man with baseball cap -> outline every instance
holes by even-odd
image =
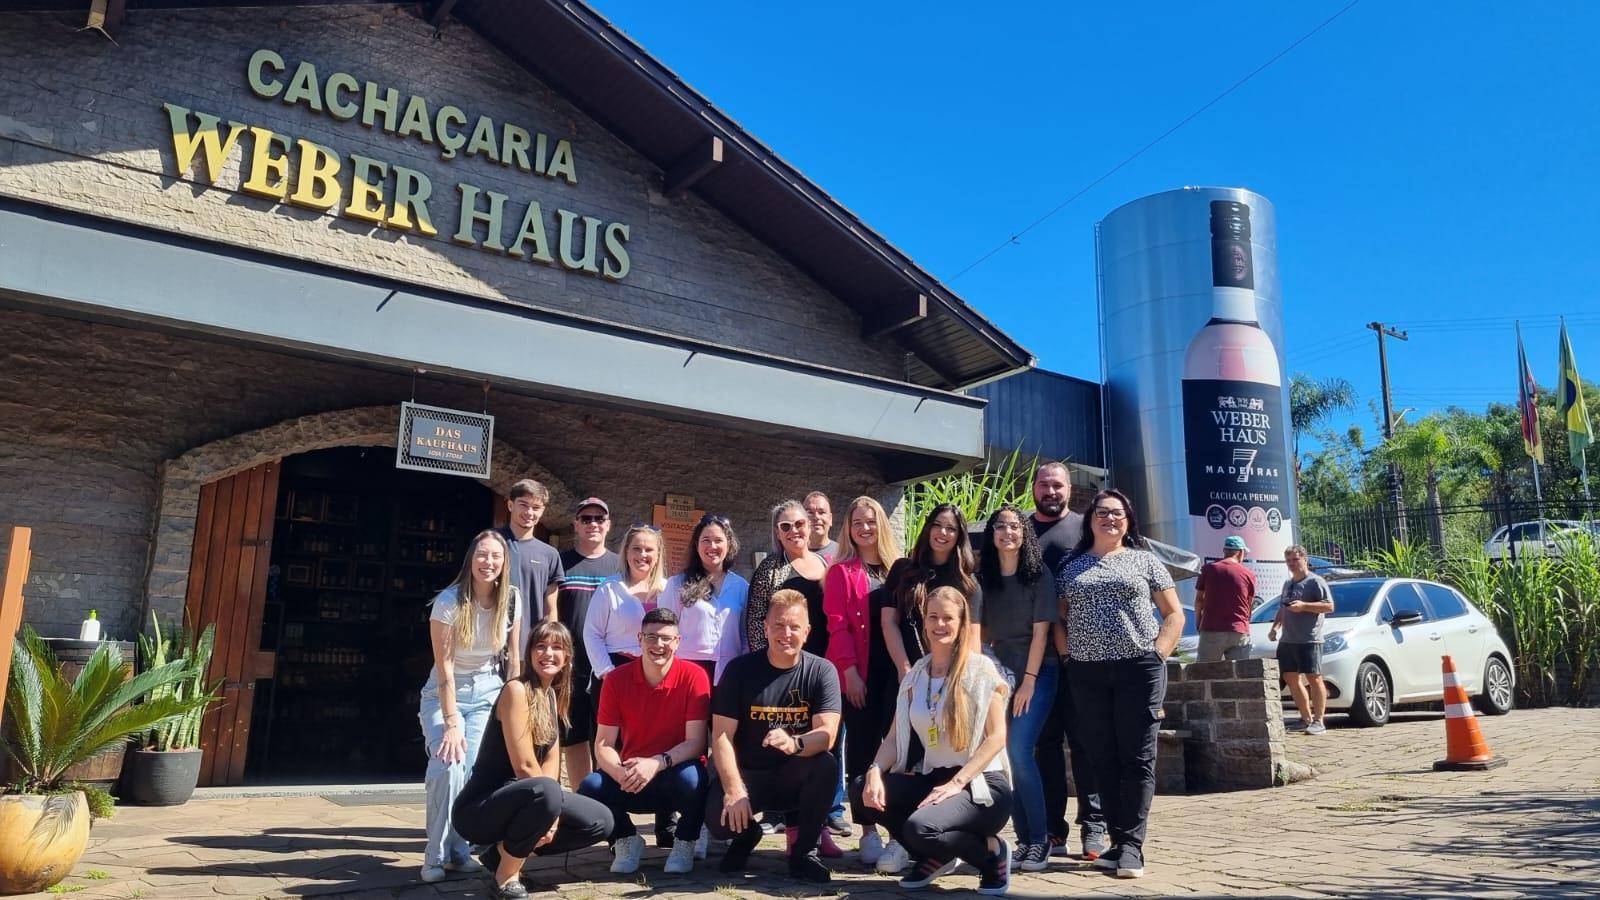
[[[1250,655],[1251,645],[1249,623],[1257,588],[1254,574],[1243,560],[1249,549],[1241,535],[1230,535],[1224,542],[1224,558],[1204,565],[1195,587],[1195,611],[1199,636],[1198,662],[1247,659]]]
[[[557,598],[557,619],[580,641],[590,598],[600,584],[618,574],[620,568],[619,555],[607,549],[606,542],[611,525],[608,504],[600,498],[591,496],[580,501],[573,510],[574,546],[560,553],[565,576]],[[592,769],[591,742],[596,726],[596,694],[590,692],[591,668],[588,656],[580,649],[573,656],[572,690],[569,714],[570,725],[563,729],[560,742],[571,784],[580,784]]]

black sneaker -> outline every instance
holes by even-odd
[[[1130,845],[1121,848],[1116,868],[1116,875],[1120,878],[1138,878],[1143,877],[1145,870],[1145,864],[1142,855],[1142,850],[1138,847]]]
[[[978,893],[988,895],[1003,895],[1008,892],[1010,881],[1010,847],[1003,837],[996,836],[999,847],[994,857],[980,869]]]
[[[1071,855],[1068,846],[1068,838],[1062,835],[1050,834],[1047,838],[1048,856],[1066,856]]]
[[[719,864],[719,870],[725,873],[740,872],[744,870],[751,853],[761,840],[762,834],[759,829],[752,827],[735,837],[730,842]]]
[[[802,856],[791,855],[788,862],[788,870],[791,878],[816,883],[831,883],[833,873],[821,862],[817,851],[813,850]]]
[[[527,890],[518,878],[512,878],[501,884],[494,884],[491,889],[492,895],[497,900],[525,900],[530,896]],[[491,884],[493,880],[491,876]]]
[[[920,889],[931,885],[935,879],[954,871],[960,862],[957,858],[947,862],[928,858],[926,859],[913,859],[910,871],[900,879],[899,884],[903,889]]]
[[[1123,848],[1119,845],[1113,847],[1093,861],[1093,865],[1098,868],[1106,870],[1115,871],[1118,867],[1118,862]]]
[[[835,836],[846,837],[850,836],[853,832],[853,828],[845,819],[842,815],[832,815],[827,818],[825,825],[826,829]]]

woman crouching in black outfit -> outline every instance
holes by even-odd
[[[561,725],[566,722],[570,699],[573,649],[571,634],[559,622],[545,621],[532,628],[521,676],[505,684],[486,728],[471,776],[454,804],[452,818],[458,833],[471,843],[492,845],[480,858],[492,879],[496,898],[528,898],[519,876],[527,856],[565,853],[605,841],[613,828],[611,811],[595,800],[562,790],[560,783],[560,754],[555,752]]]

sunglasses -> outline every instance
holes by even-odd
[[[796,521],[789,521],[779,522],[777,526],[780,532],[786,534],[798,531],[803,531],[808,530],[808,523],[804,520],[798,520]]]
[[[577,522],[587,525],[594,524],[601,524],[607,521],[609,517],[606,515],[594,515],[581,515],[577,517]]]
[[[726,527],[730,524],[727,517],[719,514],[711,513],[707,513],[700,518],[699,525],[709,525],[713,524]]]

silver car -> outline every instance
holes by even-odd
[[[1368,726],[1384,725],[1395,706],[1443,700],[1442,655],[1452,656],[1460,681],[1480,711],[1489,715],[1503,715],[1513,707],[1515,683],[1511,652],[1491,621],[1455,589],[1430,581],[1401,578],[1359,578],[1330,582],[1335,609],[1325,619],[1321,666],[1328,693],[1329,711],[1347,711],[1356,723]],[[1272,599],[1255,611],[1251,619],[1252,657],[1275,658],[1277,644],[1267,638],[1280,601]]]

